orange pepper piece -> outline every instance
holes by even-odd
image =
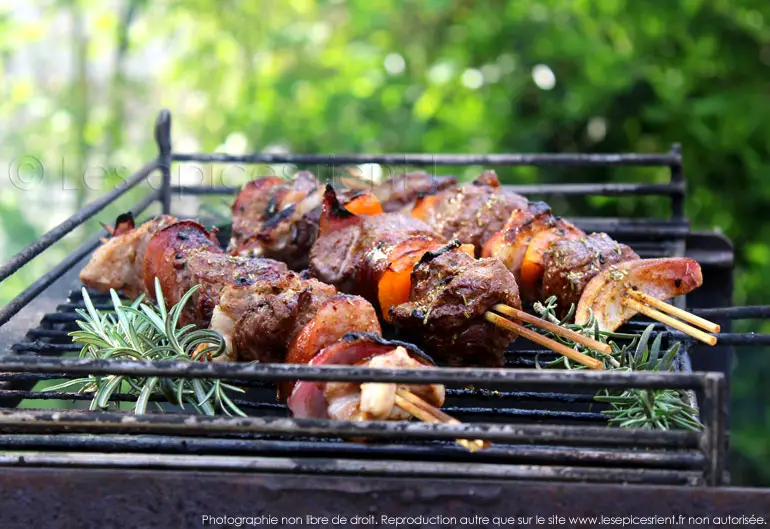
[[[434,209],[436,205],[438,196],[434,194],[432,195],[426,195],[417,199],[410,215],[411,217],[426,221],[430,216],[430,210]]]
[[[344,208],[350,212],[357,215],[377,215],[383,213],[383,209],[380,203],[373,193],[369,191],[365,191],[354,198],[343,206]]]

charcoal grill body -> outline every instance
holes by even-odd
[[[704,286],[688,297],[689,308],[722,324],[719,348],[696,345],[689,337],[659,328],[666,340],[681,340],[685,345],[677,360],[678,372],[661,374],[575,373],[532,369],[537,361],[554,357],[519,340],[506,356],[509,370],[447,369],[434,381],[417,372],[345,368],[344,374],[306,366],[254,366],[221,364],[101,363],[62,357],[77,352],[66,336],[82,303],[76,274],[99,241],[94,236],[0,311],[0,458],[0,500],[9,523],[45,508],[58,513],[65,527],[71,519],[96,526],[106,515],[135,516],[136,525],[186,525],[202,514],[311,514],[322,516],[441,514],[460,517],[480,508],[492,516],[533,516],[564,513],[606,515],[651,512],[639,506],[656,504],[656,514],[729,514],[767,511],[770,497],[765,491],[740,491],[726,487],[727,374],[735,345],[770,344],[770,336],[733,334],[730,327],[732,319],[769,317],[767,307],[732,307],[732,250],[728,241],[713,234],[691,232],[684,214],[685,184],[679,147],[660,155],[352,155],[348,156],[179,154],[171,151],[170,114],[162,112],[155,127],[160,156],[108,194],[86,207],[0,268],[0,281],[154,172],[161,172],[163,186],[147,194],[132,210],[136,216],[158,202],[163,213],[172,213],[175,195],[233,193],[236,189],[219,186],[180,187],[171,184],[172,162],[332,164],[373,163],[413,166],[454,165],[662,165],[671,168],[671,181],[665,184],[575,184],[513,187],[523,194],[659,195],[671,201],[671,219],[574,219],[587,231],[604,231],[636,248],[641,256],[688,255],[703,265]],[[182,370],[186,376],[232,378],[250,387],[251,398],[238,403],[256,417],[246,420],[151,414],[137,419],[120,413],[15,409],[21,399],[84,398],[65,392],[43,395],[32,388],[39,380],[121,372],[178,376]],[[432,381],[448,384],[447,411],[468,423],[461,425],[345,423],[293,420],[275,399],[270,381],[292,378],[327,379],[344,377],[351,380]],[[602,387],[680,388],[695,393],[705,427],[704,432],[649,432],[608,428],[591,396]],[[486,438],[495,442],[492,449],[471,455],[451,441],[457,438]],[[98,511],[85,506],[95,488],[105,492],[112,504]],[[347,442],[349,436],[373,438],[369,445]],[[55,495],[67,492],[71,500],[62,504]],[[96,304],[107,304],[107,297],[95,296]],[[512,513],[511,498],[519,498]]]

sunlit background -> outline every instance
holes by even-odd
[[[676,2],[584,1],[360,0],[356,1],[112,0],[5,0],[0,7],[0,241],[4,260],[156,155],[151,126],[160,108],[172,110],[175,151],[346,153],[350,152],[665,152],[674,141],[683,144],[688,190],[687,213],[697,228],[721,230],[736,243],[736,304],[766,304],[770,258],[770,222],[766,222],[770,191],[770,4],[765,0],[680,0]],[[770,484],[770,390],[763,380],[770,375],[770,352],[741,349],[734,371],[732,420],[733,480],[739,484]],[[668,181],[667,169],[571,171],[503,168],[498,172],[507,183],[554,181]],[[6,302],[99,227],[95,220],[0,286],[0,302]],[[582,205],[566,204],[599,215],[664,216],[669,213],[666,200],[595,198]],[[175,180],[237,184],[272,167],[224,173],[221,167],[174,167]],[[118,210],[110,209],[98,218],[108,223]],[[479,167],[459,174],[469,179]],[[756,321],[743,326],[762,331]]]

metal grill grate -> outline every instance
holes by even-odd
[[[347,156],[178,154],[171,152],[170,116],[163,112],[155,128],[161,155],[122,185],[73,216],[0,268],[1,281],[154,172],[161,171],[163,187],[148,194],[133,211],[136,215],[158,200],[164,212],[171,212],[173,195],[233,194],[233,187],[171,186],[171,162],[330,164],[377,163],[410,166],[468,165],[607,166],[657,165],[670,167],[671,181],[665,184],[574,184],[513,187],[524,194],[663,196],[671,201],[671,219],[578,218],[576,224],[587,231],[604,231],[635,248],[642,257],[693,254],[703,263],[707,282],[695,300],[693,311],[720,322],[724,330],[717,351],[695,345],[688,337],[657,327],[669,339],[685,343],[677,361],[678,373],[611,373],[534,370],[536,361],[552,360],[553,355],[520,339],[506,355],[508,370],[444,369],[437,373],[338,367],[315,368],[306,366],[82,361],[71,357],[79,350],[67,339],[82,301],[75,279],[79,262],[98,245],[97,237],[87,242],[0,311],[0,325],[27,315],[24,307],[44,292],[59,292],[56,310],[36,317],[19,341],[7,327],[0,327],[0,347],[18,341],[0,361],[0,443],[2,465],[98,466],[144,468],[247,469],[276,472],[404,476],[447,476],[679,484],[724,484],[724,459],[726,444],[726,386],[724,374],[692,372],[689,358],[718,353],[727,358],[733,345],[770,344],[770,336],[729,333],[731,318],[767,318],[769,308],[723,308],[730,303],[730,281],[709,281],[708,277],[731,277],[732,255],[718,237],[692,235],[683,210],[685,185],[679,149],[660,155],[351,155]],[[175,413],[134,416],[118,412],[88,412],[78,409],[14,408],[21,402],[43,407],[49,399],[76,401],[82,409],[84,397],[67,392],[43,393],[33,388],[37,382],[94,374],[123,374],[224,378],[250,389],[237,403],[253,416],[247,419],[211,418]],[[274,381],[295,379],[442,382],[449,388],[446,410],[466,423],[459,425],[408,423],[359,423],[289,419],[286,408],[274,400]],[[656,432],[607,428],[600,406],[591,399],[598,388],[679,388],[696,393],[706,428],[700,433],[680,431]],[[458,438],[492,439],[494,446],[472,455],[452,442]],[[97,306],[107,307],[105,296],[93,295]],[[641,320],[628,324],[636,332],[646,323]],[[114,400],[127,401],[129,396],[117,395]],[[366,444],[349,439],[367,438]]]

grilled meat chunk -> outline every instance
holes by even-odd
[[[315,176],[307,171],[298,172],[290,181],[268,177],[251,182],[244,187],[233,205],[233,235],[228,249],[232,254],[274,258],[285,262],[294,269],[304,268],[307,263],[307,251],[317,235],[317,227],[323,190]]]
[[[183,221],[171,225],[158,232],[148,244],[144,261],[143,278],[148,293],[154,294],[154,280],[158,278],[166,301],[170,306],[178,302],[182,295],[195,285],[202,285],[184,309],[180,320],[183,325],[192,323],[202,327],[208,324],[223,288],[228,285],[244,285],[263,279],[268,280],[287,271],[285,264],[267,259],[229,256],[220,248],[213,234],[208,232],[199,224],[193,221]]]
[[[296,272],[284,271],[266,280],[260,280],[244,285],[229,285],[223,288],[211,321],[211,328],[218,331],[227,341],[227,356],[221,360],[235,361],[241,359],[268,361],[276,361],[283,358],[287,341],[286,336],[294,332],[299,312],[310,311],[309,307],[300,311],[300,306],[318,306],[336,293],[336,289],[313,280],[303,280]]]
[[[566,239],[554,241],[544,255],[544,271],[542,289],[543,299],[556,295],[560,309],[566,312],[572,304],[578,304],[587,284],[600,272],[606,268],[622,262],[640,258],[630,247],[616,242],[604,233],[595,233],[575,241]]]
[[[437,232],[449,240],[458,239],[463,243],[474,244],[478,256],[486,241],[502,228],[514,210],[526,207],[527,199],[517,194],[503,191],[494,171],[487,171],[471,184],[450,188],[432,197],[426,197],[430,202],[429,207],[421,207],[420,203],[416,204],[414,216],[423,220]]]
[[[428,353],[438,360],[451,365],[500,367],[504,365],[504,350],[514,338],[513,334],[489,323],[484,318],[484,313],[497,303],[504,303],[517,308],[521,307],[517,285],[512,275],[498,259],[488,258],[477,260],[458,249],[456,242],[439,251],[427,253],[413,271],[410,301],[391,308],[390,316],[395,325],[411,336],[418,337]]]
[[[135,298],[146,292],[143,276],[143,265],[147,247],[154,235],[177,220],[174,216],[163,215],[146,222],[138,227],[133,227],[133,220],[126,222],[121,221],[122,215],[118,219],[112,237],[101,246],[97,248],[88,263],[80,273],[80,279],[85,286],[100,292],[105,293],[111,289],[122,290],[123,294],[130,298]]]
[[[351,214],[334,219],[337,225],[319,237],[310,252],[310,269],[314,276],[327,283],[333,284],[343,292],[357,292],[358,267],[366,261],[368,252],[376,252],[410,238],[419,238],[443,243],[443,238],[437,236],[424,222],[397,214],[391,213],[373,216],[356,216]]]
[[[262,223],[274,213],[278,205],[277,195],[285,194],[286,180],[275,176],[271,176],[254,180],[244,185],[232,205],[232,234],[229,249],[241,247],[247,239],[260,231]]]

